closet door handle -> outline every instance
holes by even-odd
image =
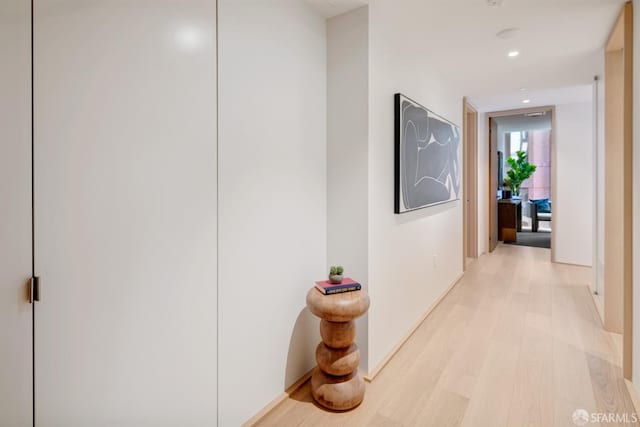
[[[40,282],[40,278],[37,276],[33,276],[31,279],[30,284],[29,301],[30,303],[39,302],[41,297]]]

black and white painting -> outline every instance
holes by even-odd
[[[401,213],[459,199],[461,187],[460,156],[461,133],[459,127],[434,113],[412,100],[401,94],[395,94],[395,213]]]

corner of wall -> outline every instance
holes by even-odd
[[[344,265],[348,274],[363,283],[366,290],[369,286],[369,190],[368,136],[369,128],[369,72],[368,5],[327,20],[327,233],[328,237],[327,252],[328,264]],[[357,334],[356,340],[361,352],[360,370],[368,372],[369,341],[368,314],[356,320]]]

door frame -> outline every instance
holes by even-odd
[[[604,245],[604,326],[607,330],[623,334],[623,377],[630,380],[632,375],[633,315],[632,275],[633,271],[632,247],[633,195],[632,189],[633,109],[633,10],[631,2],[627,2],[623,7],[609,36],[605,49],[605,98],[605,159],[604,224],[605,228]]]
[[[467,270],[469,258],[474,259],[478,257],[478,111],[470,102],[468,98],[464,96],[463,101],[463,207],[463,270]]]
[[[550,137],[551,153],[551,199],[553,202],[554,208],[557,212],[558,201],[556,195],[557,190],[556,179],[557,178],[556,167],[557,163],[556,159],[556,114],[554,105],[505,110],[497,111],[486,113],[487,135],[487,149],[489,153],[488,162],[488,189],[487,193],[488,201],[488,234],[487,239],[489,252],[491,252],[491,229],[492,221],[497,221],[497,209],[494,209],[494,203],[496,199],[496,189],[491,189],[491,178],[496,171],[493,170],[491,159],[491,137],[491,126],[494,118],[499,117],[532,113],[547,112],[551,114],[551,133]],[[556,233],[554,231],[554,227],[552,227],[550,256],[551,262],[555,262]]]

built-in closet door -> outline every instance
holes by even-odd
[[[1,0],[0,5],[0,319],[0,426],[23,427],[32,425],[32,307],[29,303],[27,293],[27,283],[32,274],[31,226],[31,126],[30,3],[23,0]]]
[[[216,423],[216,275],[217,206],[216,179],[216,0],[137,0],[133,1],[35,0],[34,26],[35,30],[35,269],[41,283],[41,301],[36,305],[35,410],[37,426],[91,427],[102,426],[204,426]]]

